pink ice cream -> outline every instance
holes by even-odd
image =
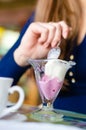
[[[59,81],[57,77],[50,79],[49,76],[45,76],[47,75],[43,76],[42,80],[39,81],[39,84],[41,91],[46,99],[49,100],[51,100],[56,97],[59,92],[59,91],[62,86],[62,83],[64,82]]]
[[[49,100],[51,100],[56,97],[60,90],[62,86],[64,79],[66,73],[68,68],[68,64],[67,66],[66,63],[58,60],[51,60],[47,62],[45,66],[44,76],[43,77],[39,82],[39,84],[41,91],[46,99]]]

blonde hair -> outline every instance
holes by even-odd
[[[72,33],[70,35],[68,40],[72,41],[78,34],[80,21],[81,11],[80,4],[78,0],[38,0],[37,2],[37,6],[35,16],[35,21],[46,22],[51,22],[49,21],[57,22],[63,20],[71,27],[72,27]],[[62,41],[63,43],[61,47],[62,49],[62,56],[61,56],[62,58],[65,57],[66,52],[67,54],[66,49],[67,45],[67,41],[64,40]],[[70,49],[73,45],[72,44],[74,43],[71,43],[70,45]]]

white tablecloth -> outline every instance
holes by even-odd
[[[44,123],[37,123],[35,122],[36,123],[32,122],[19,122],[15,121],[11,120],[13,121],[9,120],[10,121],[6,120],[8,121],[4,120],[0,120],[0,130],[82,130],[82,129],[70,126],[60,125],[56,124]]]

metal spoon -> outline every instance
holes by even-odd
[[[50,50],[48,54],[47,59],[51,59],[51,58],[55,59],[56,57],[56,59],[60,56],[61,52],[61,51],[60,47],[56,47],[58,48],[54,48]]]
[[[56,48],[51,49],[48,53],[47,59],[52,59],[50,58],[57,59],[58,59],[61,53],[61,50],[59,46],[61,42],[60,40]]]

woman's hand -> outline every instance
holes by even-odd
[[[46,57],[48,53],[48,51],[52,48],[56,47],[61,40],[61,38],[62,38],[66,39],[70,31],[70,27],[63,21],[59,22],[56,23],[54,22],[47,23],[35,22],[31,24],[30,25],[24,35],[19,46],[15,51],[14,54],[14,58],[17,64],[21,66],[23,66],[27,65],[27,60],[30,58],[34,59],[38,59]]]

